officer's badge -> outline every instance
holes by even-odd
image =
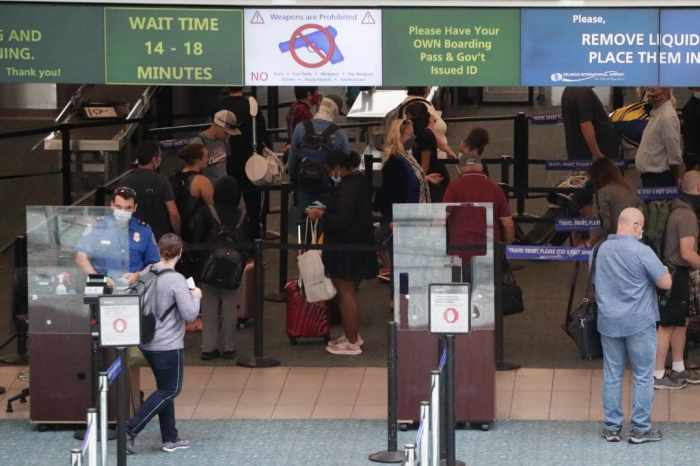
[[[134,232],[133,237],[133,241],[136,242],[140,242],[141,238],[141,236],[139,232]]]

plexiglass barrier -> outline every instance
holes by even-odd
[[[444,204],[394,204],[393,209],[393,241],[394,307],[395,319],[402,328],[428,328],[428,288],[430,284],[468,281],[472,283],[471,293],[472,329],[494,329],[495,306],[494,277],[494,228],[493,207],[491,203],[478,203]],[[409,298],[407,315],[402,318],[400,310],[400,276],[407,273]]]
[[[128,271],[129,257],[128,224],[117,221],[110,207],[29,206],[26,211],[28,264],[27,278],[30,313],[30,328],[32,333],[85,333],[89,331],[88,307],[83,303],[83,294],[87,271],[78,256],[81,252],[96,272],[109,276],[117,284],[121,283],[123,275]]]

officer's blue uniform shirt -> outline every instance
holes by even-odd
[[[151,229],[147,224],[133,217],[129,220],[128,229],[128,237],[125,233],[126,228],[117,222],[113,215],[109,215],[97,222],[92,228],[87,230],[76,246],[76,251],[86,253],[92,265],[98,273],[110,276],[115,279],[127,272],[137,272],[142,270],[148,265],[158,262],[160,258],[159,250]]]

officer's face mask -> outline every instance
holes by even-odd
[[[124,224],[129,222],[132,216],[132,212],[130,210],[126,210],[114,207],[116,208],[113,209],[113,213],[116,220],[120,223]]]

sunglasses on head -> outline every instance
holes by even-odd
[[[119,196],[123,197],[127,199],[134,198],[136,198],[137,194],[135,190],[133,188],[127,187],[120,187],[115,189],[114,194],[115,196]]]

